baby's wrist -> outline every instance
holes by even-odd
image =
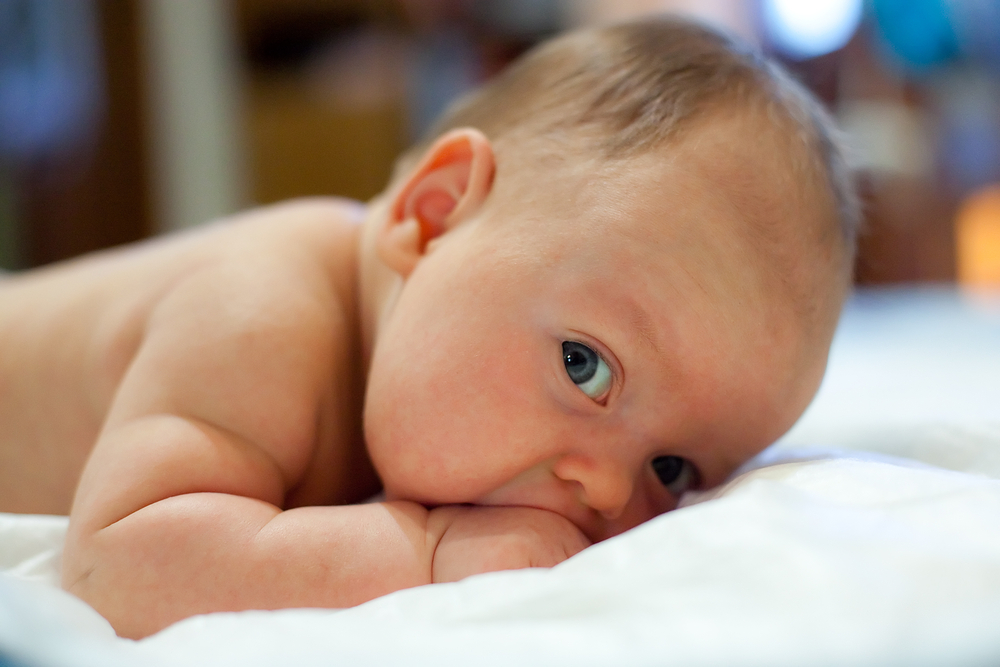
[[[426,529],[427,543],[430,553],[433,554],[442,539],[455,520],[465,507],[457,505],[445,505],[428,510]]]

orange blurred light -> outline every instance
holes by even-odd
[[[956,221],[956,239],[958,278],[962,284],[1000,286],[1000,184],[988,187],[970,195],[960,207]]]

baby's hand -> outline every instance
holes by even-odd
[[[472,575],[486,572],[533,567],[551,567],[565,560],[591,544],[575,525],[557,513],[527,507],[446,506],[432,510],[430,520],[446,522],[447,526],[434,553],[432,565],[432,581],[436,583],[456,581]]]

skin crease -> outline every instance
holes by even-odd
[[[121,636],[142,637],[193,614],[224,610],[351,606],[401,588],[501,569],[554,565],[584,548],[674,507],[678,499],[659,483],[649,463],[658,455],[683,456],[696,465],[706,486],[715,484],[792,425],[818,387],[843,293],[839,250],[796,230],[821,226],[809,211],[833,209],[811,182],[765,197],[744,195],[786,178],[787,161],[756,148],[768,130],[740,117],[707,119],[678,142],[624,160],[522,149],[516,135],[493,144],[475,129],[454,130],[434,144],[419,164],[367,208],[336,201],[297,202],[253,211],[191,233],[85,258],[0,281],[0,511],[66,513],[75,487],[63,562],[63,585],[103,613]],[[615,374],[610,391],[595,402],[570,381],[562,361],[561,342],[582,342],[601,354]],[[787,262],[761,250],[743,230],[752,215],[764,215],[785,233]],[[819,314],[805,318],[789,284],[811,297]],[[356,505],[379,488],[381,480],[388,502]]]

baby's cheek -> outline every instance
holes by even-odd
[[[663,488],[650,483],[646,485],[638,484],[632,499],[623,514],[616,519],[606,523],[602,534],[590,536],[597,541],[607,539],[625,532],[677,508],[677,499]]]
[[[414,392],[406,392],[407,382],[397,374],[382,371],[387,369],[373,364],[364,409],[364,427],[366,443],[369,455],[387,491],[405,485],[405,480],[410,477],[415,466],[413,449],[416,443],[415,436],[419,431],[418,417],[421,408],[412,399]]]
[[[366,435],[373,461],[386,487],[416,501],[439,503],[472,501],[503,483],[529,464],[524,450],[538,439],[539,428],[545,425],[546,396],[542,394],[544,356],[526,328],[510,326],[500,317],[474,318],[456,330],[425,331],[404,338],[409,347],[384,347],[385,357],[373,363],[365,415]],[[553,344],[552,355],[559,361],[559,347]]]

